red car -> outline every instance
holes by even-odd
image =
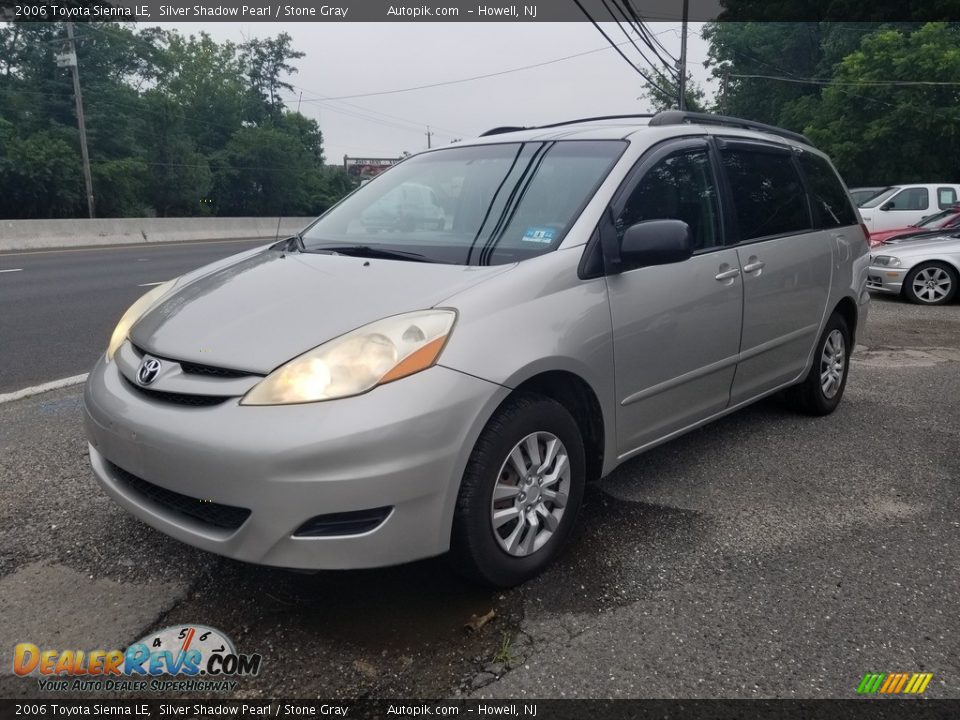
[[[914,235],[936,230],[955,228],[960,228],[960,204],[958,204],[922,219],[921,221],[912,226],[875,232],[869,235],[869,242],[871,247],[878,245],[894,237],[900,237]]]

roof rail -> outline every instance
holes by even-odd
[[[530,129],[522,126],[500,126],[486,131],[481,134],[480,137],[484,137],[513,132]]]
[[[522,126],[506,126],[494,128],[484,132],[479,136],[483,137],[522,130],[545,129],[559,127],[581,123],[605,120],[628,119],[647,119],[655,117],[655,115],[648,113],[646,114],[625,114],[598,116],[568,120],[545,125],[524,127]]]
[[[763,123],[727,116],[675,110],[668,110],[656,114],[649,122],[649,126],[662,126],[677,125],[685,123],[719,125],[760,131],[776,135],[812,146],[811,141],[801,134]]]

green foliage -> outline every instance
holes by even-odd
[[[813,141],[830,150],[850,182],[883,184],[896,182],[955,181],[960,173],[960,85],[871,85],[877,80],[898,80],[954,83],[960,79],[960,28],[943,23],[929,23],[911,34],[889,29],[865,38],[859,50],[848,55],[840,64],[831,84],[824,88],[818,102],[811,110],[812,118],[805,129]]]
[[[781,126],[807,134],[817,145],[831,155],[849,185],[875,185],[922,180],[956,181],[960,130],[960,85],[876,84],[880,81],[957,82],[960,78],[958,24],[913,22],[907,6],[886,15],[904,22],[863,22],[886,17],[872,4],[868,7],[833,3],[830,10],[850,19],[861,13],[859,22],[708,22],[703,34],[711,43],[708,63],[721,88],[716,100],[716,111]],[[758,3],[751,0],[726,0],[726,19],[759,18],[764,11],[785,13],[783,3]]]
[[[27,217],[71,217],[84,200],[80,162],[77,152],[67,142],[48,131],[41,131],[25,137],[18,137],[10,123],[0,119],[0,217],[8,218]]]
[[[663,92],[648,86],[644,90],[642,95],[655,113],[660,111],[678,109],[679,90],[677,82],[671,82],[665,78],[660,78],[659,87],[668,92],[670,96],[665,96]],[[698,83],[694,82],[689,71],[686,78],[685,95],[686,110],[696,112],[711,112],[712,110],[704,89]]]
[[[116,23],[82,23],[75,27],[97,216],[307,215],[322,211],[353,187],[324,166],[322,133],[314,120],[286,110],[280,93],[293,90],[287,78],[297,72],[293,62],[303,56],[286,33],[241,44],[215,42],[208,34],[184,36],[175,31]],[[11,23],[0,25],[0,218],[84,217],[86,209],[72,77],[68,68],[58,68],[54,56],[64,48],[65,30],[63,23]]]

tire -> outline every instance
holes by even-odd
[[[454,514],[449,560],[456,571],[470,579],[487,586],[506,588],[520,584],[540,573],[556,556],[569,539],[582,500],[586,474],[583,441],[576,421],[562,405],[548,398],[533,394],[518,394],[505,402],[495,413],[478,438],[465,471]],[[510,457],[518,450],[521,464],[534,469],[525,476],[518,472],[516,460]],[[541,462],[539,468],[529,449],[532,436]],[[495,529],[493,512],[500,513],[501,524]],[[551,463],[547,463],[551,447],[556,452]],[[557,497],[565,491],[565,502]],[[553,437],[560,445],[550,445]],[[527,519],[532,515],[537,525]],[[500,497],[494,501],[495,489]]]
[[[949,265],[938,262],[924,262],[912,269],[908,274],[904,282],[903,293],[910,302],[923,305],[941,305],[949,303],[956,295],[959,281],[957,271]]]
[[[840,314],[834,313],[829,319],[817,344],[811,369],[803,381],[787,391],[786,398],[789,405],[794,409],[805,414],[816,416],[828,415],[834,411],[842,399],[849,371],[849,360],[852,349],[849,329],[845,320]],[[839,354],[830,351],[826,348],[830,342],[830,348],[836,348],[838,336],[842,343]],[[836,364],[842,356],[842,370],[836,371]],[[826,380],[822,379],[824,372],[831,372]],[[827,356],[833,357],[833,363],[828,362]],[[832,385],[826,382],[832,377]],[[828,386],[825,390],[825,382]]]

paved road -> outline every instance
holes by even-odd
[[[125,514],[96,487],[86,464],[78,388],[61,390],[0,406],[0,655],[25,638],[47,647],[110,648],[169,624],[209,623],[231,635],[241,651],[264,654],[263,672],[233,693],[239,697],[410,697],[467,695],[561,697],[852,697],[863,672],[930,671],[929,697],[960,697],[960,515],[960,306],[927,309],[879,298],[854,360],[846,397],[835,415],[819,419],[796,416],[769,400],[637,458],[588,491],[576,542],[555,567],[522,588],[502,593],[481,592],[459,581],[438,560],[373,571],[301,575],[224,560],[176,543]],[[9,656],[0,662],[0,696],[39,696],[36,681],[8,676]],[[477,632],[465,632],[463,623],[493,608],[497,617]]]
[[[144,284],[164,281],[218,259],[264,243],[260,240],[141,245],[0,254],[0,394],[87,372],[105,348],[114,325],[126,308],[149,289]]]

